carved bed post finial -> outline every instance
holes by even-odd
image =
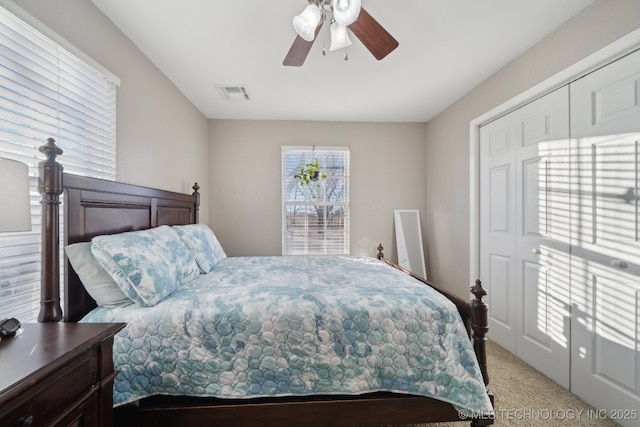
[[[41,288],[40,312],[38,318],[38,322],[59,322],[62,317],[62,311],[60,303],[59,232],[59,207],[60,203],[59,196],[63,193],[62,182],[63,166],[56,160],[56,156],[63,154],[63,150],[56,146],[54,138],[48,138],[46,144],[39,147],[39,151],[46,155],[47,159],[39,163],[38,189],[41,195],[42,217],[41,233],[42,237]]]
[[[470,302],[471,312],[471,326],[473,333],[473,337],[474,349],[478,359],[485,386],[489,384],[489,378],[487,368],[486,345],[486,335],[489,329],[488,322],[488,307],[481,299],[488,294],[483,287],[480,280],[476,280],[475,284],[470,291],[476,297]]]
[[[199,223],[199,213],[200,199],[200,195],[199,191],[200,187],[196,182],[192,187],[194,191],[192,194],[194,197],[194,223]]]
[[[383,252],[382,252],[384,249],[383,245],[380,243],[377,248],[378,252],[377,257],[377,259],[382,259],[384,256]]]

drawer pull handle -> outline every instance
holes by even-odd
[[[35,419],[34,416],[30,415],[30,416],[23,418],[18,419],[17,421],[17,425],[21,427],[31,427],[34,423]]]
[[[615,260],[611,262],[611,266],[613,267],[623,269],[628,267],[626,266],[628,266],[626,262],[618,260]]]
[[[542,253],[540,249],[535,248],[530,251],[534,254],[539,255]]]

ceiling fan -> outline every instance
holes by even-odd
[[[330,29],[331,43],[330,50],[337,50],[351,45],[347,32],[347,28],[360,40],[376,59],[381,60],[400,45],[366,10],[361,7],[361,0],[308,0],[309,3],[301,14],[293,17],[293,23],[297,36],[283,62],[284,66],[302,66],[315,40],[327,17],[331,17]]]

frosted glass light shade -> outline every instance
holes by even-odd
[[[306,41],[313,41],[315,37],[315,31],[322,17],[322,13],[319,7],[314,4],[309,4],[301,14],[293,18],[293,25],[296,33]]]
[[[361,0],[332,0],[333,17],[338,24],[345,27],[349,26],[353,23],[358,19],[361,7]]]
[[[31,231],[31,220],[29,186],[28,166],[18,161],[0,158],[0,232]]]
[[[330,27],[331,40],[330,47],[330,51],[341,49],[351,45],[352,43],[348,36],[347,28],[338,24],[337,22],[333,22]]]

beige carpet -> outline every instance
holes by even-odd
[[[597,411],[579,398],[540,373],[524,362],[493,342],[489,340],[487,350],[490,383],[489,388],[496,397],[495,401],[496,417],[494,426],[520,426],[563,427],[574,426],[578,427],[617,426],[618,424],[608,419],[602,419],[603,412]],[[458,427],[469,425],[469,423],[460,422],[452,423],[420,424],[412,427]]]

